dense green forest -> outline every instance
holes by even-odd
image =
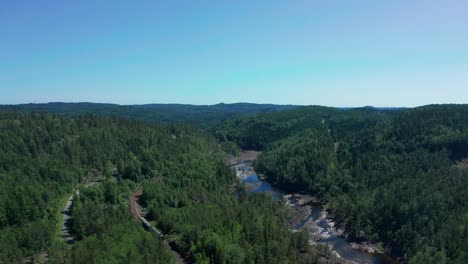
[[[148,212],[147,218],[167,235],[167,239],[194,262],[202,263],[314,263],[321,254],[307,244],[307,232],[291,234],[286,227],[286,212],[283,206],[266,195],[247,195],[225,163],[225,151],[234,153],[238,148],[259,150],[263,152],[254,166],[272,182],[296,190],[304,190],[321,197],[339,225],[345,228],[351,241],[370,240],[381,243],[395,255],[403,256],[411,263],[464,263],[468,256],[468,105],[438,105],[407,109],[378,109],[372,108],[342,109],[314,106],[289,109],[252,110],[251,106],[236,105],[247,109],[204,119],[197,114],[191,122],[176,116],[196,110],[191,106],[178,106],[177,115],[169,104],[171,115],[161,122],[158,116],[149,119],[143,114],[117,106],[118,111],[91,110],[81,105],[62,112],[59,106],[55,110],[45,109],[39,110],[65,114],[30,113],[33,109],[18,109],[26,112],[0,110],[0,263],[18,263],[31,256],[35,258],[45,252],[50,263],[165,263],[173,261],[171,254],[157,237],[145,231],[137,220],[132,219],[128,210],[129,196],[139,186],[143,187],[142,201]],[[80,187],[81,192],[72,206],[71,229],[77,240],[73,245],[64,244],[59,233],[59,212],[74,188]],[[97,177],[103,180],[88,187],[83,184]],[[179,122],[195,123],[205,129],[201,130]],[[151,123],[117,117],[105,117],[112,115],[145,120]],[[154,106],[144,106],[149,118]],[[85,114],[89,111],[99,115]]]
[[[54,251],[50,259],[50,263],[174,263],[173,257],[164,246],[160,239],[153,234],[145,231],[128,213],[127,200],[135,185],[130,181],[107,181],[101,184],[82,189],[78,198],[74,201],[72,209],[72,231],[78,241],[69,251]]]
[[[285,227],[285,213],[279,203],[267,196],[257,195],[247,197],[242,188],[237,187],[235,176],[225,164],[225,156],[215,141],[200,130],[181,125],[153,125],[137,121],[86,115],[72,118],[43,113],[23,113],[4,111],[0,113],[0,263],[18,263],[30,256],[36,257],[46,252],[50,263],[167,263],[172,261],[171,255],[156,236],[144,231],[139,221],[132,219],[127,207],[130,195],[141,183],[144,188],[143,199],[148,207],[149,217],[167,234],[168,238],[199,263],[270,263],[274,262],[297,263],[313,262],[318,256],[307,244],[307,233],[292,234]],[[60,223],[57,214],[76,186],[83,186],[72,207],[71,228],[78,242],[67,246],[61,239],[57,228]],[[82,184],[98,176],[104,179],[100,182],[86,188]]]
[[[281,204],[272,201],[270,196],[260,194],[248,197],[244,191],[240,190],[239,197],[232,195],[226,195],[226,189],[220,188],[214,185],[204,187],[204,182],[182,181],[175,181],[171,179],[163,180],[164,181],[150,182],[144,185],[143,199],[149,210],[148,219],[156,220],[158,227],[165,233],[170,234],[171,238],[177,241],[181,247],[192,255],[196,263],[313,263],[316,253],[303,254],[308,248],[308,234],[304,232],[291,234],[286,228],[286,211]],[[230,170],[217,168],[225,171],[219,174],[229,179],[231,174]],[[186,186],[180,189],[181,185]]]
[[[409,109],[380,110],[372,108],[348,109],[339,109],[320,107],[306,107],[287,111],[230,120],[212,130],[222,142],[236,141],[241,148],[264,150],[256,164],[256,169],[267,176],[272,182],[291,188],[306,190],[329,201],[326,205],[335,216],[340,225],[345,227],[351,239],[381,241],[397,255],[404,256],[412,263],[465,263],[468,258],[468,171],[464,165],[468,156],[468,105],[438,105]]]

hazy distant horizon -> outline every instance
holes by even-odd
[[[382,108],[415,108],[430,105],[464,105],[468,104],[468,103],[433,103],[420,105],[410,106],[388,105],[381,106],[368,104],[369,105],[345,106],[324,105],[318,104],[306,104],[308,105],[301,104],[279,103],[274,103],[264,102],[260,103],[256,102],[221,102],[210,104],[200,104],[188,103],[168,102],[170,103],[163,102],[141,103],[135,103],[123,104],[108,102],[98,102],[76,101],[52,101],[50,102],[33,102],[12,104],[8,103],[0,103],[0,105],[9,106],[13,106],[35,104],[39,105],[52,104],[105,104],[121,106],[133,106],[156,105],[180,105],[203,106],[213,106],[223,104],[229,105],[240,104],[249,104],[268,105],[291,106],[317,106],[337,108],[361,108],[365,107]]]
[[[468,101],[464,102],[432,102],[420,104],[404,105],[389,105],[387,104],[381,105],[369,103],[368,104],[352,105],[330,105],[317,103],[303,104],[299,104],[287,102],[270,102],[242,101],[232,101],[228,102],[224,101],[205,103],[185,102],[171,102],[173,101],[165,102],[158,101],[154,102],[153,101],[143,102],[125,102],[103,101],[42,101],[35,101],[13,102],[15,103],[8,102],[4,102],[0,97],[0,105],[15,105],[38,104],[68,103],[73,104],[87,103],[94,104],[107,104],[124,106],[141,105],[149,105],[153,104],[162,105],[171,105],[176,104],[183,105],[206,106],[211,106],[221,104],[262,104],[283,105],[306,106],[322,106],[326,107],[347,108],[372,107],[381,108],[412,108],[429,105],[444,105],[448,104],[457,105],[463,105],[468,104]]]

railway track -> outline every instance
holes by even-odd
[[[154,233],[163,240],[163,244],[167,247],[165,248],[169,249],[173,256],[177,264],[184,264],[188,263],[181,256],[177,251],[175,251],[165,239],[165,237],[163,233],[149,223],[149,221],[141,215],[141,211],[140,207],[137,202],[142,193],[142,188],[138,188],[133,194],[130,200],[130,205],[129,203],[130,210],[135,219],[139,219],[147,230]]]

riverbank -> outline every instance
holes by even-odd
[[[326,247],[332,252],[336,259],[340,259],[342,263],[371,263],[375,264],[384,263],[399,263],[388,255],[384,254],[384,250],[377,245],[369,242],[357,243],[353,241],[347,241],[345,230],[338,227],[332,216],[323,206],[324,201],[316,197],[302,192],[298,193],[293,192],[290,188],[287,188],[288,192],[279,186],[271,184],[262,177],[257,176],[253,166],[256,159],[260,153],[253,151],[244,151],[237,157],[231,157],[229,162],[236,172],[237,177],[245,184],[248,193],[261,192],[267,192],[271,193],[273,197],[283,201],[290,211],[288,219],[288,227],[293,232],[299,232],[303,230],[308,230],[310,238],[309,244],[321,247]]]
[[[345,238],[348,238],[344,228],[340,228],[336,223],[333,217],[329,214],[327,210],[321,210],[320,213],[312,211],[314,207],[320,207],[323,205],[323,201],[316,197],[310,195],[293,193],[291,194],[284,195],[285,204],[290,207],[293,212],[290,222],[290,227],[294,230],[299,231],[303,229],[310,230],[310,235],[315,242],[329,239],[332,233]],[[385,254],[384,250],[376,244],[367,241],[360,243],[348,241],[353,249],[365,252],[371,254]],[[322,227],[316,222],[320,222],[325,220],[327,228]]]

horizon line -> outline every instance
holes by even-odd
[[[167,103],[156,102],[150,103],[143,103],[123,104],[111,102],[102,102],[80,101],[51,101],[47,102],[39,102],[17,103],[4,103],[0,104],[0,106],[10,106],[33,105],[62,104],[99,104],[104,105],[127,106],[137,106],[160,105],[174,105],[197,106],[205,106],[207,107],[219,105],[234,105],[239,104],[262,105],[289,106],[305,107],[310,106],[314,106],[336,108],[397,108],[416,108],[425,106],[438,105],[467,105],[468,103],[432,103],[413,106],[381,106],[366,104],[368,105],[350,106],[335,106],[315,104],[285,104],[271,103],[243,102],[238,102],[228,103],[222,102],[211,104],[203,104],[181,103],[173,103],[175,102]]]

